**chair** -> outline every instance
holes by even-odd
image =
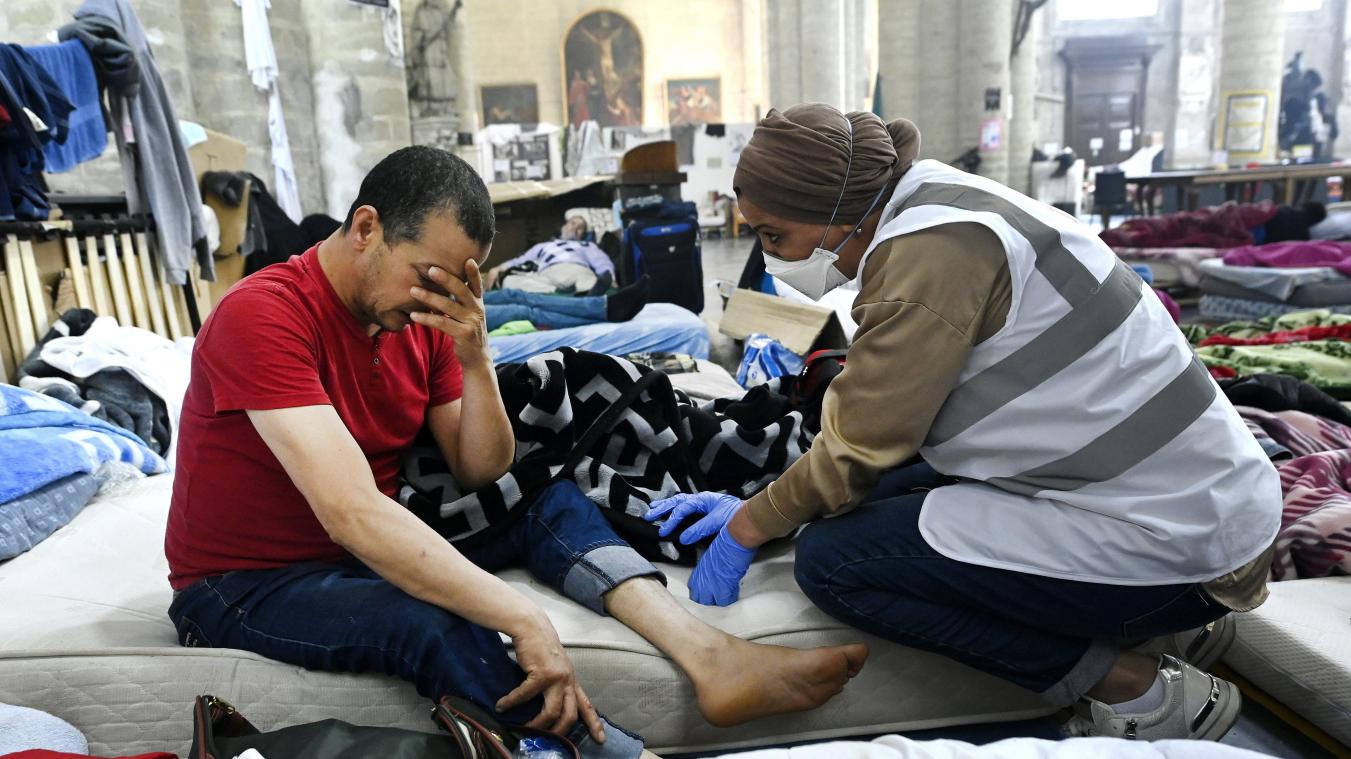
[[[1104,230],[1110,228],[1110,219],[1113,214],[1122,212],[1131,213],[1132,207],[1128,199],[1126,176],[1125,172],[1120,170],[1104,170],[1096,174],[1093,196],[1094,200],[1094,212],[1101,215]]]

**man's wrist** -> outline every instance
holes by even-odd
[[[459,361],[463,374],[467,375],[477,373],[495,376],[495,366],[488,351],[478,352],[478,355],[462,356],[458,356]]]

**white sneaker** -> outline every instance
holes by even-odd
[[[1232,645],[1236,636],[1236,625],[1231,615],[1227,615],[1202,627],[1146,641],[1135,649],[1142,653],[1165,654],[1176,658],[1204,671],[1208,671]]]
[[[1109,705],[1084,697],[1074,708],[1077,716],[1064,726],[1066,734],[1075,737],[1113,737],[1137,740],[1193,739],[1218,741],[1229,731],[1238,719],[1241,709],[1241,695],[1234,684],[1211,675],[1168,655],[1160,655],[1159,672],[1163,679],[1164,699],[1162,706],[1152,712],[1133,714],[1119,714]]]

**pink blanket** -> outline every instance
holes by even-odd
[[[1351,428],[1314,415],[1293,411],[1274,413],[1248,407],[1237,407],[1250,426],[1258,426],[1273,440],[1291,450],[1295,458],[1277,464],[1284,495],[1282,520],[1271,571],[1272,581],[1351,574]]]
[[[1336,269],[1344,274],[1351,275],[1351,243],[1317,240],[1313,241],[1290,241],[1264,245],[1233,248],[1223,256],[1223,262],[1230,266],[1290,268],[1328,267]]]

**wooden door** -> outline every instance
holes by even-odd
[[[1119,41],[1097,40],[1090,44],[1085,40],[1070,40],[1062,54],[1067,61],[1066,110],[1066,142],[1090,167],[1114,164],[1129,158],[1141,144],[1148,63],[1153,49]]]

